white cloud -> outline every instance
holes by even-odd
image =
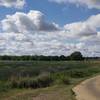
[[[74,51],[80,51],[86,56],[94,56],[100,56],[100,52],[99,54],[100,48],[100,31],[99,33],[100,25],[100,14],[92,16],[85,21],[81,22],[76,22],[69,24],[64,25],[64,27],[63,28],[59,27],[59,25],[47,22],[44,17],[44,14],[39,11],[38,11],[33,10],[28,13],[24,13],[18,12],[12,15],[7,15],[6,18],[1,21],[1,28],[3,32],[1,33],[0,34],[0,54],[12,54],[23,55],[27,54],[40,55],[68,55]]]
[[[73,48],[74,48],[74,44],[73,43],[69,44],[66,43],[65,45],[61,39],[59,42],[59,38],[61,38],[55,35],[54,37],[52,34],[41,34],[43,33],[39,34],[37,33],[33,35],[31,34],[25,34],[19,33],[21,34],[15,33],[0,33],[1,34],[0,43],[1,41],[0,48],[0,54],[15,54],[20,55],[27,54],[42,55],[40,54],[45,55],[60,55],[65,54],[63,55],[68,55],[67,51],[70,52],[70,49]]]
[[[90,26],[91,25],[87,25],[87,23],[83,22],[75,22],[77,23],[73,23],[65,25],[64,27],[67,32],[70,33],[69,36],[74,37],[85,37],[83,36],[87,37],[92,35],[96,35],[97,33],[96,34],[96,29]]]
[[[77,6],[81,5],[79,6],[86,6],[91,9],[92,8],[100,9],[100,0],[48,0],[50,1],[60,3],[65,3],[63,4],[67,3],[65,4],[70,3],[72,3],[77,5]]]
[[[0,0],[0,6],[9,7],[7,8],[12,7],[19,8],[23,8],[23,7],[25,4],[25,0]]]
[[[4,20],[3,19],[1,23],[3,31],[8,32],[26,33],[27,31],[28,33],[31,32],[29,33],[36,31],[57,31],[59,28],[59,26],[53,22],[54,23],[49,23],[45,21],[43,13],[42,13],[39,11],[31,10],[30,12],[26,14],[24,13],[18,12],[13,15],[7,15],[5,19]]]
[[[100,14],[97,15],[94,15],[89,18],[85,21],[81,22],[75,22],[70,24],[66,24],[64,27],[64,29],[65,29],[67,33],[70,33],[68,35],[72,37],[83,37],[81,38],[86,37],[97,35],[98,30],[100,27]]]
[[[12,33],[0,33],[1,34],[2,34],[0,40],[0,54],[7,54],[14,55],[12,54],[21,55],[30,54],[37,55],[63,55],[61,54],[66,55],[68,55],[74,51],[80,51],[86,56],[93,56],[95,53],[96,52],[96,54],[98,54],[97,52],[99,52],[100,50],[100,45],[98,44],[90,44],[84,43],[87,41],[83,42],[79,42],[77,43],[71,42],[71,43],[67,41],[68,40],[66,37],[66,39],[62,36],[61,38],[61,36],[57,36],[57,34],[53,36],[53,34],[49,33],[46,34],[42,33],[35,33],[34,35],[32,34]],[[96,55],[98,56],[100,55],[98,55]],[[65,41],[67,42],[64,42]]]

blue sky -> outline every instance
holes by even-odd
[[[47,20],[52,22],[53,21],[61,25],[61,26],[67,23],[70,23],[78,21],[83,21],[85,20],[92,15],[96,15],[96,14],[100,13],[100,9],[88,9],[88,8],[83,6],[77,7],[76,5],[72,4],[57,4],[53,2],[49,2],[48,0],[42,0],[42,2],[39,0],[26,0],[26,4],[23,9],[17,9],[13,7],[12,8],[0,7],[0,19],[2,19],[8,14],[13,14],[19,11],[22,12],[29,12],[31,10],[38,10],[45,14],[45,16]]]
[[[100,1],[98,0],[87,0],[82,1],[80,0],[28,0],[13,0],[9,1],[5,0],[0,0],[0,31],[1,36],[0,40],[2,40],[2,42],[0,46],[0,54],[23,54],[23,55],[27,54],[31,54],[56,55],[67,55],[71,53],[76,50],[78,50],[82,52],[85,56],[99,56],[100,44],[99,38],[97,37],[100,37],[100,23],[99,25],[100,19]],[[35,43],[39,43],[37,45],[37,47]],[[42,51],[40,47],[44,48],[42,49]],[[20,47],[20,50],[17,48]],[[26,51],[22,50],[26,49]],[[91,55],[88,54],[91,53]]]

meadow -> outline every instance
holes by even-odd
[[[45,96],[46,95],[48,95],[48,100],[53,100],[51,99],[58,100],[75,100],[75,96],[73,92],[72,93],[72,88],[76,85],[82,81],[86,79],[94,76],[100,74],[100,61],[97,61],[92,60],[88,61],[0,61],[0,100],[33,100],[33,98],[37,97],[41,94]]]

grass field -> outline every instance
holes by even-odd
[[[100,74],[100,61],[50,61],[27,61],[17,61],[19,62],[13,61],[0,61],[0,100],[43,100],[39,98],[49,97],[45,100],[75,100],[74,94],[71,89],[77,84],[81,82],[83,80],[96,75],[99,74]]]

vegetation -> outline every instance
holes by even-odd
[[[65,55],[57,56],[42,56],[44,55],[36,56],[38,55],[32,56],[29,55],[25,56],[7,56],[9,55],[0,56],[0,60],[9,60],[13,61],[11,60],[16,61],[60,61],[73,60],[83,60],[84,59],[81,53],[79,52],[75,52],[73,53],[69,56],[63,56]]]
[[[82,54],[79,52],[75,52],[71,54],[70,57],[71,60],[83,60],[84,59]]]
[[[23,77],[24,78],[20,77],[16,79],[15,77],[10,80],[9,79],[11,87],[14,88],[30,88],[34,89],[39,88],[51,86],[49,85],[51,84],[53,80],[50,76],[51,75],[41,75],[35,78],[25,77],[27,78]]]
[[[34,94],[35,96],[41,93],[47,93],[47,91],[49,91],[60,94],[57,96],[59,97],[63,95],[64,99],[61,100],[66,100],[66,99],[70,100],[74,100],[74,96],[71,90],[72,87],[81,81],[85,79],[94,75],[100,74],[100,62],[98,61],[1,61],[0,64],[0,100],[24,100],[26,99],[24,98],[29,98],[25,100],[33,100],[32,99]],[[38,91],[39,92],[34,92],[34,91]],[[9,99],[6,98],[10,97],[9,98]],[[45,92],[44,90],[45,88]],[[13,98],[12,96],[13,94]],[[55,100],[57,100],[56,98]],[[52,89],[54,90],[51,90]],[[57,92],[54,92],[55,91]]]

